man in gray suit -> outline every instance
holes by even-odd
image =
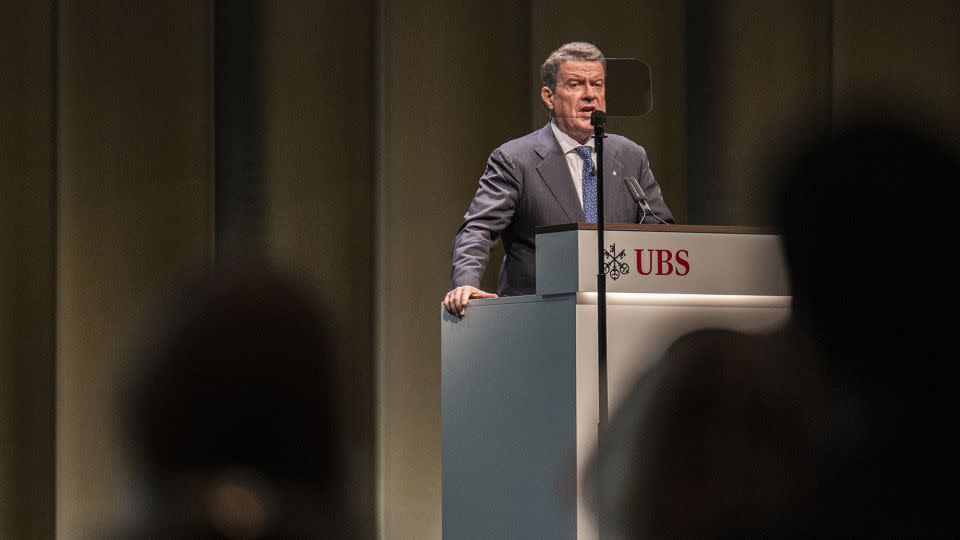
[[[540,95],[551,116],[551,122],[535,132],[503,144],[491,154],[477,190],[456,236],[452,252],[451,289],[442,302],[449,312],[462,317],[471,298],[490,298],[498,295],[479,290],[478,286],[493,245],[499,238],[503,241],[505,256],[500,272],[498,294],[506,296],[535,294],[535,227],[596,220],[596,155],[590,118],[593,110],[605,110],[605,59],[598,48],[589,43],[575,42],[563,45],[548,57],[541,68],[542,84]],[[675,222],[651,171],[644,148],[624,137],[608,133],[604,143],[604,221],[612,223],[670,223]],[[641,205],[628,189],[626,182],[634,182],[645,199]]]

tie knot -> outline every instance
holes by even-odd
[[[591,159],[592,155],[592,148],[589,146],[579,146],[575,148],[576,153],[586,162]]]

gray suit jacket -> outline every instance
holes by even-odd
[[[456,236],[452,251],[451,288],[466,285],[478,286],[494,244],[499,238],[503,241],[505,256],[500,272],[498,294],[502,296],[535,294],[535,228],[539,226],[582,222],[586,219],[565,158],[551,128],[548,124],[535,132],[503,144],[490,155],[478,188]],[[625,137],[609,134],[604,142],[603,170],[604,216],[605,223],[637,223],[643,214],[624,184],[624,177],[637,178],[655,215],[671,224],[674,219],[651,172],[645,150]],[[660,222],[648,215],[643,222]]]

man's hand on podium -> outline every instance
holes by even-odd
[[[459,317],[463,317],[470,299],[477,298],[497,298],[496,294],[486,292],[472,286],[460,286],[448,292],[444,298],[443,305],[447,311]]]

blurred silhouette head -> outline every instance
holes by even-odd
[[[621,402],[586,473],[590,500],[599,523],[610,538],[771,538],[799,535],[817,511],[817,478],[823,421],[827,417],[823,397],[807,393],[815,386],[814,373],[799,362],[779,362],[773,359],[798,353],[794,347],[780,347],[780,341],[719,330],[700,330],[674,343],[663,360],[646,373]]]
[[[324,322],[308,294],[292,278],[263,267],[243,272],[221,272],[196,279],[184,287],[144,352],[144,361],[130,395],[130,424],[133,447],[146,469],[147,477],[159,498],[160,519],[175,527],[209,532],[211,537],[264,538],[284,536],[276,531],[288,531],[297,536],[318,528],[328,530],[341,512],[341,476],[343,468],[333,371]]]
[[[960,168],[955,148],[919,125],[920,120],[889,119],[889,109],[877,106],[838,113],[832,133],[796,142],[773,179],[780,184],[779,219],[792,286],[795,321],[816,335],[835,368],[842,365],[857,377],[885,376],[902,366],[891,363],[894,355],[915,352],[929,340],[920,338],[940,335],[946,328],[936,311],[939,305],[951,305],[957,298],[955,281],[945,259],[952,244]],[[878,366],[876,352],[891,361]]]
[[[952,368],[942,352],[951,350],[952,318],[941,316],[941,308],[957,305],[953,273],[943,260],[953,242],[953,211],[960,179],[960,160],[950,144],[912,122],[888,120],[885,107],[839,113],[829,134],[799,127],[803,137],[791,141],[773,174],[779,190],[779,223],[793,289],[793,322],[779,332],[762,337],[721,330],[701,330],[682,336],[621,402],[588,472],[599,522],[628,537],[739,537],[904,536],[951,531],[956,445],[939,436],[952,419]]]

